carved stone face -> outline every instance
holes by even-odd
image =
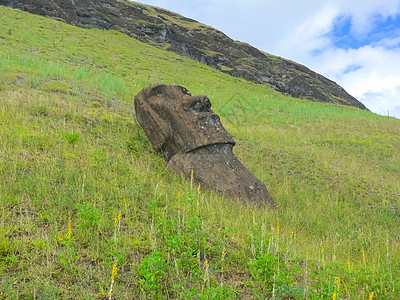
[[[211,103],[207,96],[191,96],[190,92],[185,88],[177,85],[169,85],[155,84],[143,89],[135,98],[135,107],[137,118],[155,149],[163,152],[168,161],[173,156],[178,153],[185,153],[204,146],[216,144],[235,144],[234,139],[230,136],[221,123],[219,116],[214,113],[211,109]]]
[[[135,97],[135,109],[137,119],[155,149],[163,153],[167,161],[167,166],[178,173],[182,174],[189,180],[193,180],[197,183],[210,188],[222,194],[235,198],[256,203],[274,203],[264,184],[258,179],[237,160],[232,151],[235,142],[222,125],[219,117],[211,109],[211,103],[207,96],[192,96],[188,90],[181,86],[156,84],[141,90]]]

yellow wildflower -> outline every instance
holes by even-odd
[[[68,237],[67,238],[69,239],[72,233],[72,230],[70,222],[68,224]]]
[[[345,290],[348,295],[350,295],[350,291],[349,291],[347,286],[345,285],[347,284],[344,284]]]
[[[116,264],[113,264],[112,274],[111,279],[115,279],[114,278],[117,274],[117,267],[118,263],[114,263]]]

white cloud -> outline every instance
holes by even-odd
[[[386,115],[398,118],[400,118],[400,103],[399,99],[400,91],[400,86],[398,86],[394,89],[386,90],[385,89],[373,92],[368,92],[364,93],[362,97],[359,98],[364,104],[369,105],[372,110],[376,113],[382,115]]]
[[[280,45],[280,52],[284,53],[288,56],[293,55],[297,56],[300,53],[309,53],[317,50],[321,50],[329,46],[330,42],[329,38],[324,35],[333,29],[333,21],[339,13],[338,9],[334,7],[326,7],[314,14],[314,15],[299,26],[283,40]]]
[[[337,49],[327,35],[332,29],[334,19],[344,13],[351,14],[356,34],[366,34],[371,28],[366,27],[365,22],[372,24],[372,20],[379,14],[387,16],[397,13],[399,5],[394,5],[394,1],[387,1],[378,6],[371,2],[365,3],[366,7],[353,11],[352,7],[339,8],[329,7],[324,8],[317,12],[315,17],[297,26],[293,35],[282,41],[279,51],[283,52],[288,57],[304,64],[337,82],[374,112],[381,114],[394,116],[400,119],[400,71],[398,66],[400,65],[400,37],[382,39],[373,45],[369,45],[356,49]],[[314,21],[319,17],[324,18],[324,22]]]
[[[343,1],[339,1],[338,5],[342,8],[343,13],[349,14],[353,16],[352,25],[352,32],[357,35],[361,35],[366,34],[372,29],[373,24],[373,20],[377,15],[381,15],[384,19],[390,16],[394,16],[400,12],[399,0],[365,0],[351,1],[345,0]]]
[[[400,66],[400,56],[397,50],[389,50],[382,47],[371,47],[367,46],[356,50],[351,50],[347,55],[352,62],[356,62],[362,67],[354,72],[342,75],[339,71],[337,80],[341,85],[350,91],[368,107],[374,112],[385,115],[389,114],[400,119],[400,74],[397,66]]]

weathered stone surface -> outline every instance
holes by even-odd
[[[191,96],[189,91],[181,86],[171,85],[154,84],[144,89],[135,97],[135,107],[137,118],[155,149],[163,153],[168,162],[176,153],[185,153],[204,146],[212,144],[234,144],[234,140],[226,131],[222,125],[218,116],[210,110],[211,104],[207,96]]]
[[[232,151],[233,144],[218,144],[199,148],[187,153],[180,153],[172,157],[167,166],[177,172],[185,176],[186,180],[190,180],[192,170],[195,182],[201,185],[212,189],[219,193],[232,198],[238,198],[242,201],[260,203],[274,203],[264,184],[257,178],[245,167],[238,160],[234,155]],[[220,147],[221,151],[216,153],[212,151],[212,147]]]
[[[313,101],[333,103],[352,106],[362,109],[367,109],[362,103],[347,93],[344,89],[334,82],[297,63],[260,51],[250,45],[232,40],[223,33],[208,26],[163,9],[125,0],[76,0],[72,1],[56,0],[0,0],[0,4],[32,13],[60,20],[73,25],[88,28],[110,29],[117,30],[139,40],[197,61],[236,77],[241,77],[258,84],[267,84],[278,91],[295,97],[308,99]]]
[[[210,188],[229,197],[248,202],[265,203],[273,204],[274,202],[263,183],[257,178],[237,160],[232,151],[235,142],[223,126],[218,116],[211,109],[211,103],[207,96],[192,96],[186,88],[174,85],[153,84],[139,92],[135,98],[135,110],[138,121],[155,149],[163,154],[167,162],[168,167],[190,179],[192,170],[195,182],[205,187]]]

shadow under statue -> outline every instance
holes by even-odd
[[[211,110],[211,103],[207,96],[192,96],[186,88],[175,85],[152,84],[142,90],[136,95],[134,104],[137,119],[154,148],[163,154],[167,163],[167,167],[183,175],[189,181],[193,170],[193,180],[200,185],[232,198],[247,202],[275,204],[268,192],[265,185],[237,160],[233,153],[234,140],[224,128],[218,115]]]

